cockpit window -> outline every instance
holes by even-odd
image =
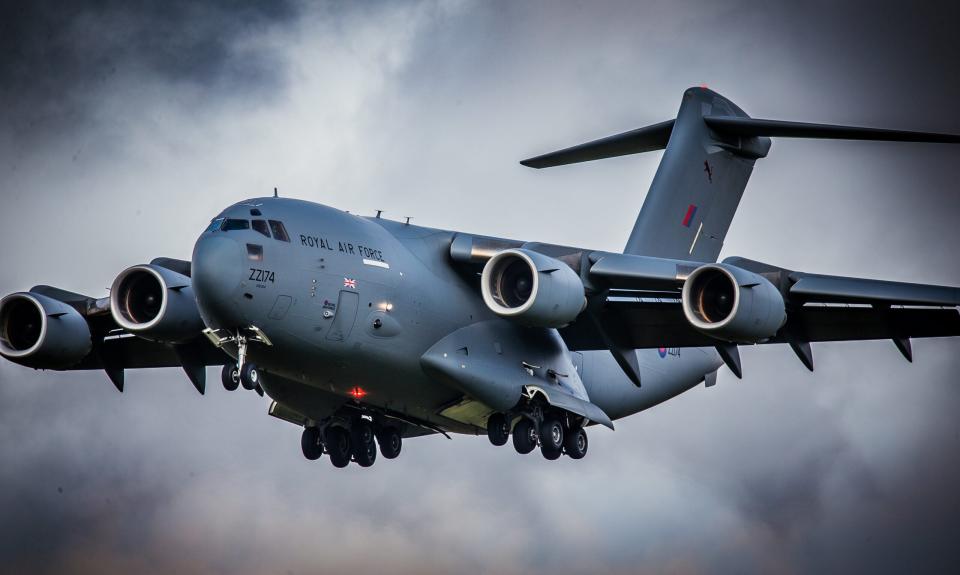
[[[248,220],[236,219],[226,219],[223,224],[221,228],[222,231],[245,230],[250,228],[250,223]]]
[[[273,237],[279,241],[290,242],[290,239],[288,234],[283,223],[279,221],[275,220],[269,220],[269,225],[273,233]]]
[[[223,223],[225,219],[223,218],[216,218],[212,220],[208,228],[204,231],[209,232],[214,232],[219,230]]]
[[[252,220],[252,226],[253,230],[258,232],[265,236],[270,237],[270,233],[267,222],[261,219]]]

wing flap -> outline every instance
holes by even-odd
[[[151,342],[135,336],[122,335],[108,337],[94,344],[94,349],[82,362],[69,370],[114,369],[134,369],[172,367],[183,367],[182,357],[189,357],[191,366],[222,365],[232,360],[221,350],[215,347],[205,338],[199,338],[189,343],[178,346],[179,350],[173,346]]]
[[[960,306],[960,289],[946,286],[929,285],[810,274],[791,274],[791,278],[796,280],[789,290],[790,296],[804,302],[833,303],[893,303],[901,305]]]
[[[954,308],[929,308],[822,305],[806,305],[789,311],[787,322],[776,335],[765,343],[783,343],[895,339],[960,336],[960,312]],[[618,346],[631,349],[670,347],[712,347],[725,343],[693,328],[685,318],[679,301],[663,302],[636,301],[632,302],[609,301],[597,312],[597,318],[603,325],[608,337]],[[560,330],[561,335],[571,351],[604,350],[609,348],[607,341],[584,318]]]

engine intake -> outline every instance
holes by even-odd
[[[497,253],[486,263],[481,276],[481,291],[485,303],[495,314],[514,319],[527,326],[560,328],[574,321],[586,305],[583,283],[578,275],[566,264],[554,258],[526,249],[509,249]]]
[[[153,264],[132,266],[120,273],[112,284],[110,299],[111,314],[118,325],[128,331],[148,340],[169,343],[181,342],[196,337],[205,327],[200,316],[189,277]]]
[[[16,363],[30,367],[42,369],[63,369],[73,366],[84,358],[92,348],[91,334],[85,318],[74,308],[64,303],[42,295],[28,292],[18,292],[7,296],[0,300],[0,355]]]
[[[682,292],[682,307],[687,320],[697,329],[713,337],[727,341],[739,343],[757,343],[773,337],[786,321],[785,303],[779,291],[772,283],[762,276],[735,266],[720,263],[701,266],[692,272],[685,281]]]

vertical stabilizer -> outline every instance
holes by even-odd
[[[657,171],[623,253],[712,262],[716,261],[756,160],[766,155],[770,146],[769,138],[720,135],[712,131],[704,121],[704,116],[748,117],[739,107],[713,91],[703,88],[691,88],[686,90],[668,142]]]
[[[623,253],[706,262],[716,261],[756,160],[767,155],[773,137],[960,144],[960,135],[750,118],[737,106],[722,96],[706,88],[691,88],[686,90],[676,119],[621,133],[522,161],[527,167],[542,168],[665,149],[657,171]]]

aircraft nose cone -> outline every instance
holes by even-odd
[[[234,328],[245,324],[244,318],[237,305],[237,299],[244,266],[244,255],[241,245],[233,239],[222,235],[210,235],[199,238],[195,246],[192,259],[192,285],[203,320],[211,328]]]

